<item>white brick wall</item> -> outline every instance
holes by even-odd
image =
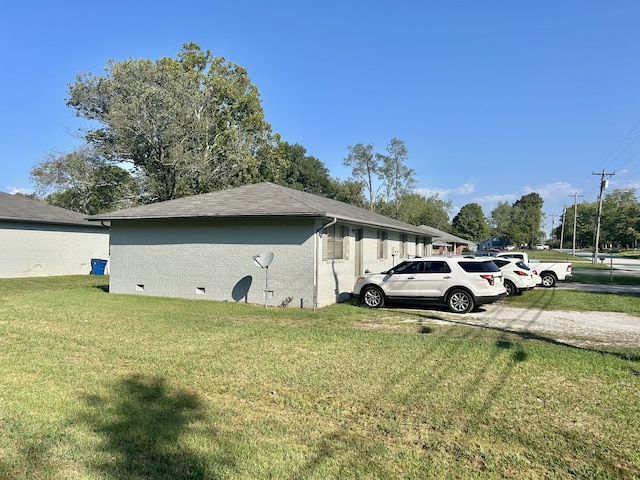
[[[84,229],[80,227],[60,225],[31,224],[14,222],[0,222],[0,278],[89,274],[91,270],[91,258],[109,259],[109,234],[108,229]]]
[[[264,304],[266,272],[254,264],[253,256],[270,251],[274,252],[275,258],[268,270],[268,306],[284,305],[307,308],[320,307],[348,299],[356,278],[356,250],[354,226],[349,225],[349,259],[322,260],[322,227],[328,223],[309,219],[271,219],[201,220],[112,221],[110,292]],[[377,229],[364,228],[362,268],[375,272],[393,267],[392,248],[399,250],[400,235],[388,231],[388,259],[377,259]],[[408,255],[415,256],[415,236],[409,236]],[[317,298],[314,287],[317,281]],[[396,263],[402,260],[396,256]]]
[[[268,305],[313,306],[313,237],[309,234],[314,228],[313,221],[296,222],[285,220],[257,220],[231,221],[227,220],[141,221],[112,222],[111,251],[112,255],[110,292],[124,293],[265,304],[264,291],[268,272]],[[267,272],[254,264],[252,256],[273,251],[276,257]]]

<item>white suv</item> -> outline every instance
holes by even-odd
[[[385,302],[424,303],[446,304],[453,313],[466,313],[480,305],[495,302],[506,295],[502,273],[491,258],[433,256],[407,260],[384,272],[377,274],[366,274],[357,278],[352,295],[358,297],[365,306],[375,308],[383,306]]]

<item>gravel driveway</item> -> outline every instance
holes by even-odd
[[[587,312],[540,310],[510,307],[500,303],[485,305],[479,310],[463,315],[459,315],[444,313],[445,320],[431,319],[427,322],[434,323],[465,325],[516,332],[525,332],[559,342],[576,346],[593,348],[609,346],[632,347],[640,348],[640,317],[610,312]]]
[[[609,312],[592,312],[558,311],[518,308],[506,306],[502,301],[494,304],[484,305],[479,310],[463,315],[450,314],[444,311],[438,313],[438,317],[444,317],[444,320],[428,319],[424,323],[435,323],[465,325],[502,330],[512,332],[524,332],[551,340],[575,346],[593,348],[617,346],[640,348],[640,316]],[[640,287],[593,284],[583,284],[572,282],[558,282],[554,288],[568,288],[586,291],[606,291],[610,293],[634,293],[640,297]],[[612,263],[617,272],[627,275],[640,275],[640,260],[614,257]]]

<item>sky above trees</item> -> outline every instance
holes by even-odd
[[[67,86],[80,71],[101,74],[108,59],[173,57],[190,40],[247,69],[250,79],[260,92],[266,120],[288,143],[299,144],[326,165],[331,175],[345,179],[352,173],[342,164],[350,145],[371,144],[382,153],[391,138],[404,140],[408,154],[407,167],[416,170],[417,190],[427,196],[439,191],[441,199],[453,201],[452,218],[463,205],[477,202],[487,216],[500,200],[512,203],[532,191],[543,197],[547,232],[577,192],[580,201],[595,201],[599,190],[598,171],[614,172],[609,189],[640,187],[638,65],[636,51],[640,38],[637,22],[640,6],[636,1],[536,2],[318,2],[181,2],[179,7],[148,2],[110,2],[109,7],[72,0],[61,3],[28,1],[4,5],[0,28],[0,55],[6,68],[0,80],[1,191],[33,191],[28,172],[53,148],[69,152],[82,142],[72,134],[87,123],[66,106]]]

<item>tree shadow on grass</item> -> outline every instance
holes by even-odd
[[[85,401],[89,409],[83,420],[103,439],[101,445],[104,455],[99,456],[108,460],[90,466],[109,478],[130,479],[184,479],[206,479],[205,460],[181,444],[180,439],[192,422],[202,417],[202,405],[195,395],[183,392],[170,390],[163,379],[135,375],[124,379],[115,384],[113,391],[108,397],[86,396]]]

